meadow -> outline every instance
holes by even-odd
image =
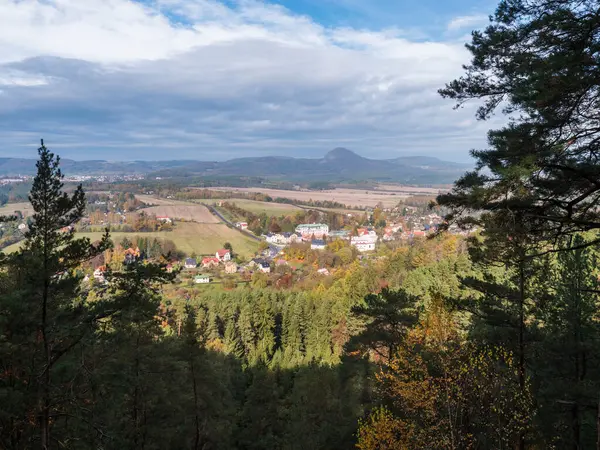
[[[112,232],[111,237],[116,244],[125,237],[131,239],[135,236],[152,237],[168,239],[174,242],[178,249],[190,254],[205,255],[213,254],[222,247],[225,242],[231,243],[235,253],[246,258],[252,256],[258,248],[258,243],[222,223],[210,223],[178,222],[172,232],[139,232],[135,233],[121,232]],[[88,237],[92,242],[98,240],[102,237],[102,232],[83,232],[75,235],[79,237]],[[15,251],[20,247],[21,242],[5,248],[4,252],[9,253]]]
[[[168,205],[154,206],[141,209],[140,212],[144,212],[147,214],[153,214],[157,216],[165,216],[174,219],[180,219],[188,221],[194,221],[198,223],[212,224],[219,223],[219,219],[212,214],[204,205],[185,204],[187,205]]]

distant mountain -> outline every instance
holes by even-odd
[[[319,159],[299,158],[277,156],[240,158],[219,162],[195,161],[191,160],[118,162],[61,160],[64,173],[68,175],[101,175],[146,174],[152,177],[177,178],[205,176],[218,177],[238,176],[259,177],[299,182],[306,181],[329,181],[333,182],[352,181],[377,181],[398,182],[412,184],[444,184],[452,182],[471,167],[469,165],[443,161],[434,157],[418,156],[411,156],[382,160],[365,158],[345,148],[335,148]],[[0,158],[0,176],[33,174],[35,169],[34,160],[14,158]]]

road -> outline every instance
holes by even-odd
[[[235,229],[239,232],[252,239],[261,243],[263,240],[255,235],[247,231],[239,229],[235,224],[231,222],[227,219],[217,210],[213,206],[208,204],[201,203],[209,209],[209,211],[229,226]]]

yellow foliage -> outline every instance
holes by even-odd
[[[401,450],[409,448],[406,442],[410,437],[410,433],[406,424],[400,420],[396,419],[388,410],[382,407],[373,411],[367,420],[360,422],[358,433],[358,441],[356,447],[362,450],[373,450],[396,449]]]

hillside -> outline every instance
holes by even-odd
[[[180,160],[164,161],[137,161],[123,162],[62,160],[63,171],[68,175],[112,174],[148,174],[153,177],[180,178],[195,176],[250,176],[286,180],[299,182],[306,181],[383,181],[416,184],[438,184],[451,183],[470,167],[467,165],[444,161],[431,157],[411,156],[382,160],[365,158],[345,148],[336,148],[327,153],[323,158],[314,159],[277,156],[239,158],[220,162]],[[35,168],[34,161],[20,158],[0,158],[0,176],[32,174]]]

